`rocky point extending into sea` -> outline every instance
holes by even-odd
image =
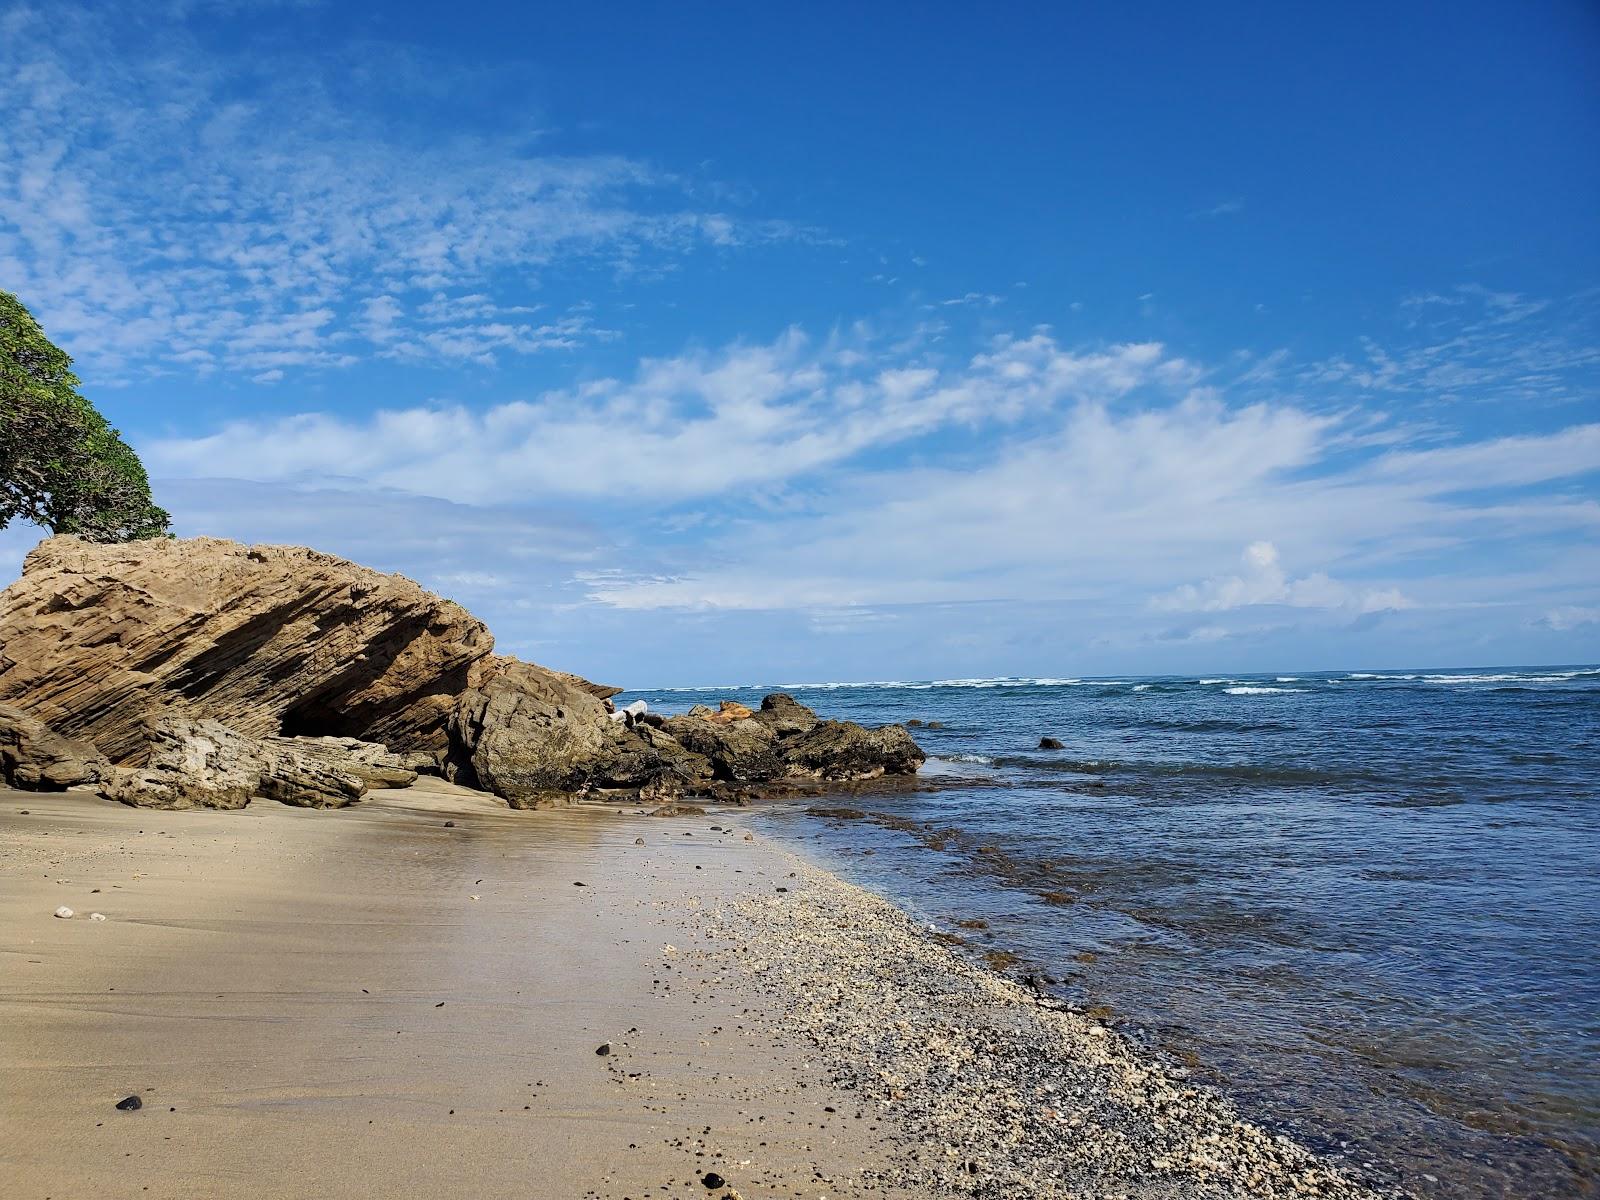
[[[309,808],[343,807],[375,788],[408,786],[421,772],[492,792],[516,808],[539,808],[589,798],[672,805],[693,798],[728,800],[913,775],[926,757],[901,725],[876,729],[823,719],[785,694],[768,695],[757,712],[732,702],[670,718],[610,703],[620,689],[495,653],[491,632],[466,610],[404,578],[301,547],[251,546],[208,538],[102,545],[56,536],[26,557],[22,578],[0,595],[0,769],[11,786],[45,789],[89,784],[130,805],[159,808],[239,808],[258,795]]]

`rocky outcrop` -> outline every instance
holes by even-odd
[[[146,763],[138,768],[119,768],[107,780],[101,792],[109,798],[136,807],[167,809],[243,809],[259,791],[262,767],[259,743],[212,719],[167,715],[154,720],[145,729]]]
[[[177,807],[239,807],[255,794],[318,807],[352,803],[369,787],[406,786],[420,769],[495,792],[516,807],[541,807],[588,795],[617,795],[665,803],[687,795],[738,795],[784,780],[854,781],[915,772],[923,756],[902,727],[871,731],[849,723],[825,722],[786,694],[768,696],[758,712],[733,701],[666,719],[636,704],[615,712],[613,687],[495,654],[489,630],[464,610],[407,580],[303,548],[242,545],[210,539],[103,546],[59,536],[41,543],[25,562],[23,578],[0,595],[0,697],[61,734],[91,737],[122,770],[106,788],[128,803]]]
[[[420,773],[410,764],[414,757],[391,752],[383,745],[345,737],[263,738],[263,745],[269,749],[280,748],[301,756],[325,762],[332,767],[359,780],[372,790],[404,788],[414,783]]]
[[[215,719],[250,737],[308,734],[362,737],[401,751],[445,751],[448,717],[494,645],[488,630],[463,609],[400,576],[383,574],[316,551],[294,547],[248,546],[212,539],[143,541],[124,545],[94,545],[69,536],[43,541],[26,559],[22,578],[0,595],[0,700],[23,707],[59,733],[90,738],[116,762],[138,761],[145,751],[144,726],[165,710]]]
[[[783,692],[764,697],[759,713],[728,701],[716,712],[702,707],[684,716],[666,719],[662,727],[677,743],[705,760],[710,770],[710,783],[754,784],[797,779],[852,781],[915,773],[926,757],[902,726],[894,725],[871,730],[855,723],[819,720],[814,712]]]
[[[0,778],[6,785],[24,790],[59,791],[75,785],[96,782],[110,770],[110,764],[94,745],[86,740],[63,737],[35,717],[13,706],[0,705]]]
[[[588,787],[614,729],[602,700],[567,677],[527,663],[501,659],[479,684],[462,695],[450,722],[452,750],[451,777],[490,789],[517,807],[541,807],[564,801]]]
[[[235,809],[245,807],[257,794],[299,807],[342,807],[358,801],[368,788],[356,767],[361,755],[387,754],[382,748],[359,742],[343,754],[336,739],[254,739],[215,720],[170,714],[156,718],[146,730],[147,762],[139,768],[115,768],[102,789],[106,797],[137,807],[168,809]]]

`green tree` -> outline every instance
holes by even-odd
[[[29,311],[10,293],[0,290],[0,529],[18,517],[58,533],[72,533],[96,542],[122,542],[167,534],[170,515],[152,502],[147,474],[133,450],[78,391],[79,380],[71,371],[71,358],[49,341]]]

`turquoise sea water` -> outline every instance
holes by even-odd
[[[730,697],[754,705],[766,691],[786,690],[824,715],[868,722],[939,722],[913,731],[932,757],[925,771],[953,785],[933,792],[851,798],[860,818],[820,818],[796,804],[762,809],[753,819],[848,877],[891,897],[1012,971],[1083,1003],[1109,1005],[1126,1031],[1191,1065],[1196,1078],[1229,1091],[1254,1115],[1429,1196],[1548,1197],[1600,1195],[1600,668],[1575,667],[1108,679],[995,679],[740,687],[629,693],[663,712]],[[1065,744],[1059,752],[1036,749],[1046,734]]]

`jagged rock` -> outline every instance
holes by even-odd
[[[601,700],[557,673],[513,660],[500,660],[491,675],[463,695],[450,723],[451,741],[457,752],[451,771],[457,782],[476,783],[506,799],[512,807],[534,808],[566,803],[590,786],[595,765],[612,747],[612,728]]]
[[[358,736],[405,751],[446,749],[446,721],[474,671],[492,653],[492,636],[471,614],[400,576],[382,574],[326,554],[298,547],[248,546],[214,539],[158,540],[103,546],[65,536],[45,540],[26,558],[22,577],[0,596],[0,702],[18,702],[61,734],[90,737],[115,762],[129,761],[142,751],[146,721],[166,709],[219,720],[247,736],[315,734]]]
[[[714,779],[741,783],[762,782],[780,778],[785,772],[785,761],[776,746],[776,736],[770,727],[750,717],[730,722],[723,721],[720,714],[692,715],[668,719],[662,728],[685,749],[709,761]]]
[[[246,736],[213,719],[169,714],[157,718],[148,728],[147,760],[143,768],[117,769],[102,789],[106,797],[137,807],[169,809],[209,808],[235,809],[244,807],[258,794],[300,807],[341,807],[360,799],[366,789],[364,781],[332,762],[325,748],[319,753],[310,753],[295,739],[276,739],[266,742]]]
[[[298,739],[276,739],[262,744],[262,767],[259,790],[262,795],[293,806],[312,808],[340,808],[359,801],[368,787],[358,775],[321,753],[308,753],[304,747],[297,745]]]
[[[101,792],[109,798],[136,807],[167,809],[236,809],[245,807],[259,790],[262,766],[259,743],[215,720],[170,714],[155,718],[144,730],[148,743],[143,767],[117,770],[105,781]]]
[[[849,722],[821,721],[812,730],[800,736],[785,754],[791,773],[827,780],[862,780],[888,775],[907,775],[915,773],[927,757],[903,726],[893,725],[870,729]]]
[[[819,722],[816,714],[786,693],[773,693],[764,698],[756,718],[779,736],[808,733]]]
[[[326,763],[344,773],[360,780],[371,790],[408,787],[415,782],[419,772],[408,763],[408,757],[393,753],[383,745],[352,738],[328,737],[298,737],[294,738],[268,738],[263,741],[269,748],[280,746]]]
[[[77,784],[96,782],[110,770],[110,764],[90,741],[63,737],[37,718],[13,706],[0,704],[0,780],[12,787],[26,790],[59,791]]]
[[[700,793],[742,799],[787,780],[853,780],[916,770],[923,758],[907,734],[823,722],[791,697],[776,692],[755,712],[734,700],[669,719],[630,707],[610,720],[616,688],[493,654],[492,637],[471,614],[407,581],[304,548],[248,546],[210,539],[103,546],[59,536],[41,543],[26,560],[23,578],[0,595],[0,703],[13,699],[62,735],[91,735],[121,770],[106,781],[106,790],[129,803],[178,807],[243,805],[254,791],[290,803],[323,806],[350,804],[369,786],[405,786],[420,769],[494,791],[515,807],[541,807],[589,794],[624,792],[654,803]],[[258,778],[234,778],[221,762],[233,753],[209,727],[170,728],[166,745],[146,727],[163,719],[214,722],[253,745]],[[247,776],[249,754],[240,749],[233,764]]]

